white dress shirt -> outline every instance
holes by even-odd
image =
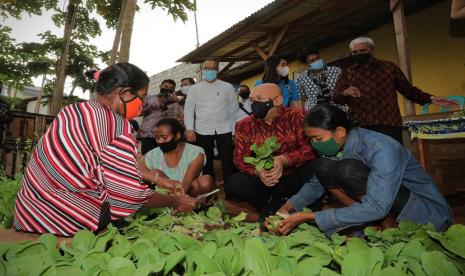
[[[224,134],[232,131],[235,125],[237,115],[239,108],[237,96],[233,87],[231,84],[217,79],[211,83],[204,81],[194,84],[189,90],[184,109],[184,122],[187,130],[193,130],[202,135]]]
[[[243,119],[249,116],[245,111],[240,108],[239,109],[236,118],[236,122],[238,122]],[[243,101],[243,108],[249,112],[250,113],[252,112],[251,105],[252,102],[251,102],[250,98],[247,98],[247,99]]]

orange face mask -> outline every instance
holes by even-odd
[[[124,117],[128,120],[135,119],[133,118],[139,117],[142,111],[143,104],[143,100],[138,96],[136,96],[132,99],[128,101],[126,101],[120,96],[122,103],[123,117]]]

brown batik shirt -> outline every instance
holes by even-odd
[[[418,104],[423,105],[427,103],[431,103],[431,95],[422,91],[419,88],[412,86],[398,66],[392,62],[380,60],[374,58],[366,65],[355,64],[346,69],[340,76],[336,84],[333,95],[333,101],[342,104],[346,103],[349,107],[349,111],[354,120],[361,126],[369,126],[380,125],[402,127],[402,120],[397,99],[397,91],[410,100]],[[351,86],[356,87],[360,90],[361,96],[357,98],[343,95],[343,91]]]

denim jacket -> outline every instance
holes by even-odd
[[[356,202],[348,207],[315,212],[315,220],[320,229],[329,235],[350,226],[359,225],[384,218],[391,208],[400,186],[403,185],[410,190],[410,197],[406,204],[397,218],[397,223],[406,220],[423,224],[432,223],[439,232],[445,229],[452,221],[452,215],[448,204],[431,178],[407,149],[389,137],[363,128],[354,128],[349,133],[343,151],[343,159],[355,159],[362,162],[371,169],[368,179],[366,193],[360,202]],[[303,186],[301,190],[288,201],[298,211],[312,203],[322,195],[324,191],[316,176]]]

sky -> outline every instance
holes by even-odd
[[[139,0],[140,11],[136,15],[133,30],[130,55],[130,62],[138,66],[150,76],[176,65],[176,60],[195,49],[196,43],[194,16],[193,12],[188,13],[188,20],[184,23],[180,20],[175,22],[171,16],[159,8],[154,10],[148,5]],[[201,45],[243,19],[273,1],[271,0],[197,0],[197,17],[199,33],[199,40]],[[28,41],[26,42],[40,41],[36,34],[49,30],[58,35],[63,36],[63,30],[56,27],[51,20],[51,13],[44,12],[41,16],[29,17],[26,13],[20,21],[9,19],[0,23],[12,27],[12,36],[19,42]],[[101,50],[110,50],[113,42],[115,31],[107,29],[102,20],[101,24],[102,35],[90,41]],[[71,85],[68,81],[65,87],[65,95]],[[39,87],[41,81],[37,79],[33,82]],[[77,95],[87,97],[78,93]]]

